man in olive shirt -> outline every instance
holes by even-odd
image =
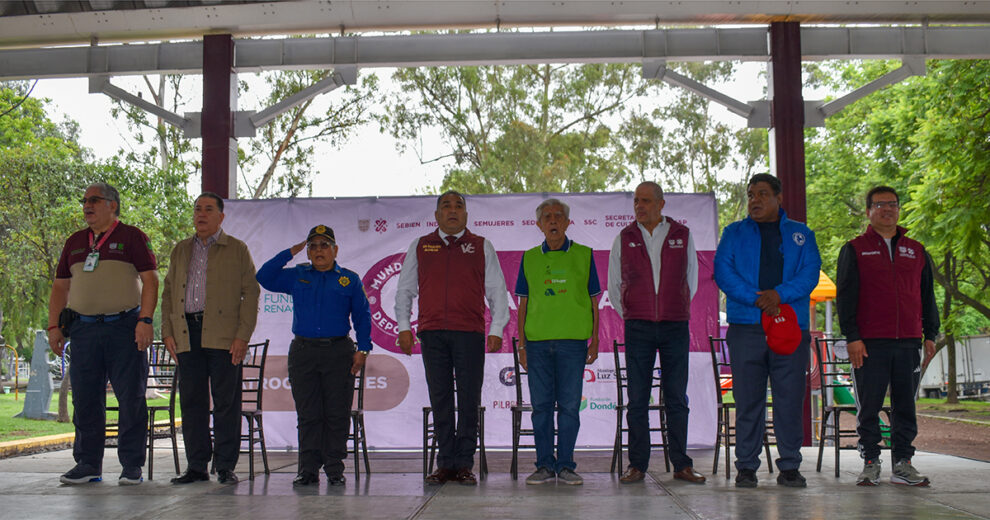
[[[169,271],[165,278],[162,299],[162,337],[167,348],[178,359],[180,403],[183,413],[183,437],[186,450],[187,471],[171,483],[182,484],[208,480],[207,466],[214,456],[219,483],[234,484],[239,480],[234,472],[240,451],[242,362],[256,322],[260,289],[254,277],[255,269],[248,247],[243,242],[224,233],[220,226],[224,218],[222,197],[206,191],[196,199],[193,215],[195,235],[178,243],[171,253]],[[214,444],[209,437],[211,396],[213,405]]]
[[[133,485],[142,483],[142,468],[146,460],[147,420],[146,392],[148,361],[145,350],[153,339],[152,317],[157,303],[158,278],[156,258],[151,250],[149,238],[140,229],[119,222],[120,200],[117,189],[101,181],[88,187],[81,201],[87,228],[70,235],[61,253],[50,297],[48,336],[50,347],[60,357],[66,344],[58,318],[67,307],[78,314],[68,323],[62,324],[72,339],[72,362],[69,369],[74,411],[75,440],[72,448],[76,466],[61,476],[60,481],[65,484],[80,484],[101,480],[106,428],[105,413],[107,380],[111,383],[119,405],[118,457],[123,469],[118,481],[119,485]]]

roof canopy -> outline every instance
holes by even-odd
[[[883,0],[836,1],[832,0],[721,0],[661,1],[631,0],[617,1],[473,0],[363,0],[339,1],[317,0],[288,0],[260,2],[256,0],[145,0],[141,1],[87,0],[65,1],[37,0],[0,3],[0,47],[34,47],[62,44],[186,39],[221,33],[242,37],[276,34],[314,34],[458,28],[536,27],[557,26],[624,26],[637,25],[662,26],[690,25],[765,24],[772,21],[794,21],[806,24],[904,23],[961,24],[990,22],[990,0],[956,0],[901,1]]]

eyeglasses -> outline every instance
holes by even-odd
[[[89,197],[84,197],[79,200],[80,204],[85,205],[87,202],[91,204],[96,204],[101,201],[107,201],[111,199],[99,196],[91,196]]]
[[[879,201],[871,203],[874,209],[881,209],[885,207],[892,209],[898,209],[899,205],[898,201]]]
[[[321,249],[325,249],[329,248],[333,245],[329,242],[322,241],[318,242],[311,242],[306,245],[309,250]]]

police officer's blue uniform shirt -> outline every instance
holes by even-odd
[[[326,271],[317,271],[310,263],[284,268],[293,256],[288,248],[264,264],[257,273],[256,280],[268,291],[290,294],[293,299],[293,320],[292,331],[295,335],[310,338],[323,338],[345,336],[350,332],[349,316],[357,337],[357,348],[361,351],[370,351],[372,347],[370,336],[371,324],[369,305],[361,280],[355,272],[341,267],[335,262],[333,267]]]

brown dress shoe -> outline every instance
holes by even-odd
[[[706,481],[706,477],[698,472],[694,471],[693,467],[688,466],[674,473],[674,479],[681,480],[696,484],[704,484]]]
[[[456,480],[458,482],[462,485],[477,485],[477,480],[475,476],[469,468],[461,468],[456,475],[452,480]]]
[[[438,468],[435,472],[427,476],[424,480],[426,484],[433,485],[440,485],[450,480],[455,480],[456,474],[453,470],[446,468]]]
[[[624,484],[634,483],[643,481],[645,477],[645,473],[636,468],[632,466],[629,466],[624,474],[620,477],[619,481]]]

